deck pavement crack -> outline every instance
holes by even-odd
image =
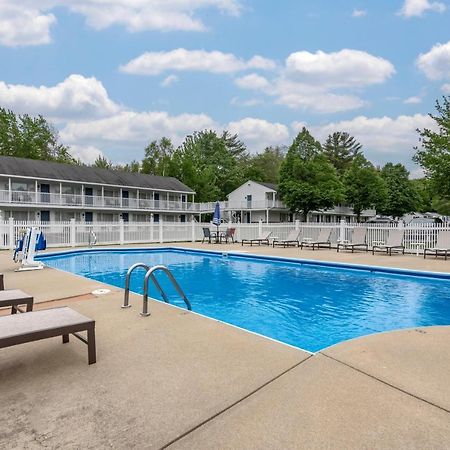
[[[286,369],[282,372],[267,381],[261,385],[244,396],[196,425],[180,435],[176,437],[160,448],[160,450],[164,450],[193,432],[197,430],[218,417],[252,396],[260,391],[289,372],[298,367],[305,362],[314,356],[314,354],[310,354],[303,360]]]
[[[447,413],[450,413],[450,410],[444,407],[409,392],[404,389],[397,386],[382,379],[368,373],[360,369],[333,357],[320,352],[320,355],[324,356],[332,360],[349,368],[369,377],[385,385],[390,387],[418,400],[428,404],[441,410]]]

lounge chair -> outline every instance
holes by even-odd
[[[375,251],[382,252],[386,252],[390,257],[392,254],[392,250],[401,250],[402,254],[406,253],[405,252],[405,248],[403,244],[404,230],[394,229],[389,231],[387,242],[373,245],[372,250],[373,255]]]
[[[269,238],[272,233],[271,231],[263,233],[257,238],[255,239],[244,239],[241,241],[241,245],[248,244],[253,245],[253,243],[260,245],[265,244],[265,245],[269,245]]]
[[[273,247],[277,246],[281,246],[285,247],[293,245],[299,247],[300,243],[299,239],[301,232],[300,230],[294,230],[291,230],[287,238],[283,240],[278,240],[278,239],[273,241]]]
[[[323,246],[327,246],[326,247],[331,249],[331,238],[330,240],[332,228],[321,228],[317,240],[312,240],[305,238],[303,238],[300,244],[302,250],[304,246],[311,247],[313,251],[315,248],[320,249],[322,245]]]
[[[364,227],[353,228],[352,234],[351,241],[344,241],[338,242],[337,247],[337,252],[339,252],[341,248],[344,250],[351,250],[353,254],[355,248],[362,247],[367,253],[368,249],[368,245],[366,239],[367,229]]]
[[[26,312],[20,308],[21,305],[26,305],[26,311],[28,312],[33,310],[34,298],[30,295],[20,290],[16,289],[4,289],[4,281],[3,274],[0,274],[0,307],[11,307],[11,314],[15,314],[18,312]]]
[[[203,237],[202,242],[203,244],[206,239],[210,244],[212,239],[216,240],[217,238],[217,233],[215,232],[211,232],[211,231],[208,227],[204,227],[202,228],[203,232]]]
[[[61,307],[42,310],[40,310],[17,315],[4,316],[0,317],[0,348],[8,347],[53,337],[62,336],[62,343],[69,343],[69,334],[72,334],[88,346],[88,363],[92,364],[96,362],[95,327],[95,321],[84,316],[68,307]],[[78,332],[87,331],[87,339],[79,335]]]
[[[437,239],[436,246],[432,248],[424,248],[424,260],[427,254],[433,255],[437,258],[439,256],[444,256],[445,261],[450,254],[450,231],[439,231]]]
[[[233,244],[235,242],[234,237],[236,229],[237,228],[227,228],[227,230],[226,231],[221,233],[220,236],[220,241],[221,243],[223,239],[227,243],[228,243],[228,239],[232,239],[231,240]]]

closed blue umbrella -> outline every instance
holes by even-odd
[[[213,217],[213,221],[212,219],[213,224],[217,226],[217,232],[216,239],[218,239],[219,233],[219,228],[221,221],[221,214],[219,201],[217,201],[215,207]]]

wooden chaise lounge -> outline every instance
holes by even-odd
[[[359,228],[354,228],[352,232],[352,236],[351,241],[339,241],[337,244],[337,252],[339,252],[341,248],[344,250],[351,250],[352,253],[354,253],[355,249],[361,248],[363,250],[368,251],[368,245],[366,239],[367,229],[361,227]]]
[[[436,246],[431,248],[424,248],[424,260],[427,255],[433,255],[437,258],[439,256],[443,256],[446,261],[450,253],[450,231],[444,231],[438,232],[438,236]]]
[[[269,239],[272,233],[271,231],[263,233],[257,238],[255,239],[242,239],[241,242],[242,247],[245,244],[250,244],[252,247],[254,243],[255,244],[262,245],[262,244],[267,245],[269,245]]]
[[[95,320],[88,318],[68,307],[59,307],[55,308],[35,311],[22,314],[4,316],[0,317],[0,348],[8,347],[53,337],[62,336],[62,343],[69,343],[69,334],[72,334],[88,346],[88,360],[89,364],[94,364],[96,360],[95,329]],[[77,333],[83,331],[87,331],[87,339]]]
[[[403,254],[405,254],[405,247],[403,243],[404,235],[404,231],[399,229],[391,229],[388,234],[387,243],[380,243],[372,246],[372,254],[375,254],[375,252],[386,252],[387,255],[392,256],[392,251],[395,250],[399,251]]]
[[[22,305],[26,305],[26,311],[29,312],[33,310],[34,297],[20,290],[16,289],[4,289],[4,278],[3,274],[0,274],[0,308],[7,307],[11,307],[11,314],[14,314],[18,312],[23,312],[25,311],[19,307]]]

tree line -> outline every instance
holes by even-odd
[[[259,154],[250,154],[238,135],[224,131],[220,133],[210,130],[197,131],[185,138],[182,144],[176,148],[168,137],[151,141],[144,150],[143,158],[124,165],[115,165],[105,157],[98,157],[92,165],[96,167],[175,177],[196,191],[196,200],[201,201],[224,200],[229,193],[249,179],[262,182],[278,183],[281,197],[292,212],[299,213],[306,217],[310,211],[327,209],[339,204],[351,205],[359,220],[363,209],[376,208],[378,214],[399,217],[406,213],[434,211],[444,214],[450,214],[450,96],[436,102],[436,114],[430,114],[436,124],[437,131],[426,129],[417,131],[421,138],[420,147],[415,149],[414,161],[424,169],[425,178],[410,181],[408,171],[403,164],[388,163],[381,167],[375,167],[364,155],[362,144],[346,132],[338,131],[330,134],[322,144],[313,137],[307,128],[303,128],[293,140],[290,146],[267,147]],[[5,155],[77,164],[83,163],[71,155],[70,148],[59,143],[57,131],[42,116],[16,115],[11,111],[0,108],[0,154]]]

